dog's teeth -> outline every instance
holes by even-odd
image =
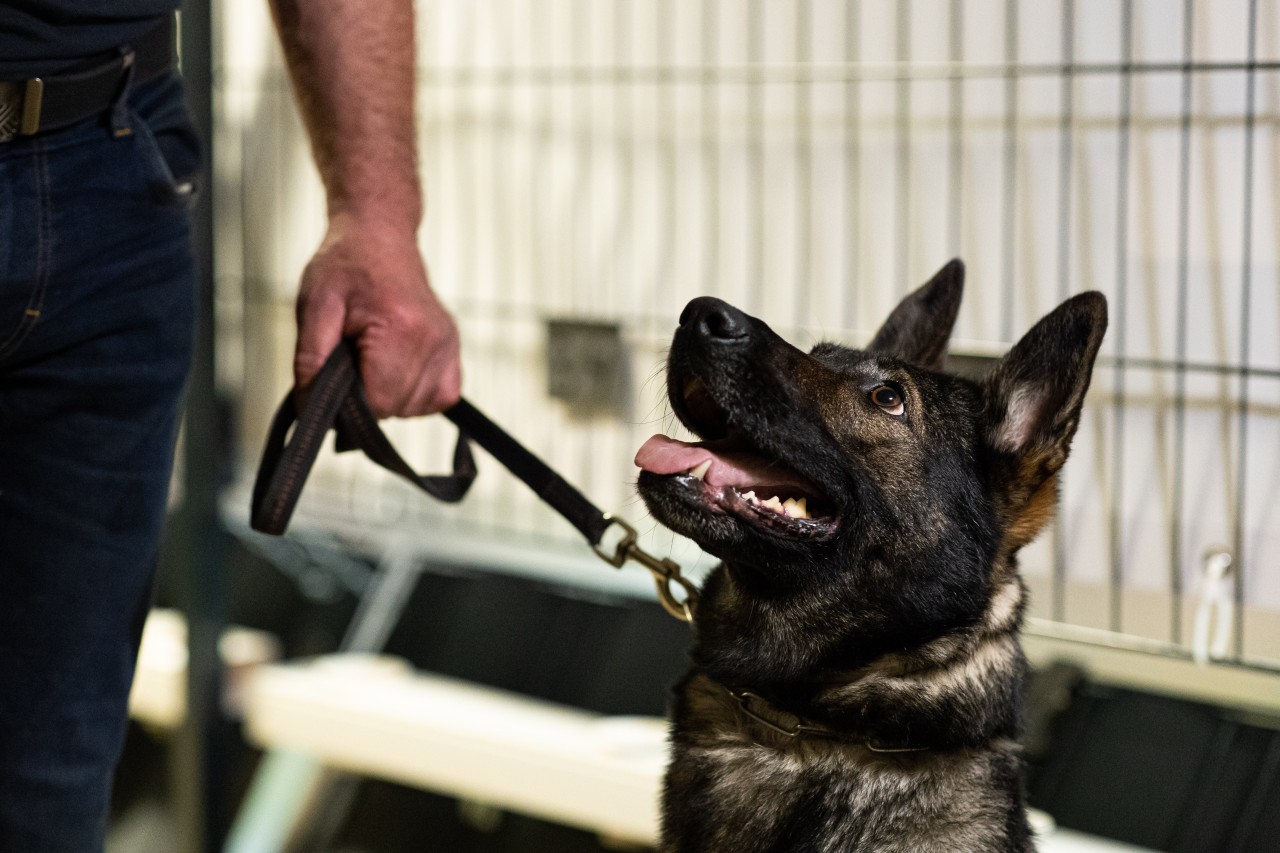
[[[792,518],[810,518],[809,514],[807,510],[806,498],[788,499],[783,504],[783,508],[786,515]]]
[[[754,491],[750,491],[742,494],[741,496],[744,500],[752,504],[758,504],[759,501]]]
[[[700,480],[704,479],[705,476],[711,465],[712,459],[708,459],[688,471],[690,475]]]
[[[774,496],[765,501],[760,504],[776,512],[781,513],[785,512],[783,505],[777,496]]]

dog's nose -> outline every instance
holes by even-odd
[[[726,342],[738,341],[747,337],[750,330],[749,319],[745,313],[719,299],[712,297],[699,297],[688,303],[680,317],[680,326],[691,327],[699,334],[705,338]]]

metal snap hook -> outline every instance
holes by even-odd
[[[665,611],[675,618],[688,623],[693,621],[697,598],[697,587],[688,579],[683,576],[679,565],[669,558],[658,558],[641,549],[637,544],[638,536],[636,529],[626,521],[608,512],[604,517],[609,526],[618,525],[623,531],[623,537],[615,544],[612,554],[599,544],[592,544],[593,551],[603,560],[616,568],[621,568],[628,559],[639,563],[653,574],[659,600]],[[684,597],[678,598],[671,588],[673,582],[683,587]]]

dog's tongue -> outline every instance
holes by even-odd
[[[652,437],[641,446],[635,457],[636,467],[660,475],[683,473],[709,460],[711,464],[702,479],[711,486],[731,486],[743,491],[762,487],[791,487],[802,493],[812,492],[812,486],[802,477],[779,462],[754,453],[724,449],[732,440],[722,440],[695,444],[682,442],[660,434]]]

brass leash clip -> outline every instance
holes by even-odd
[[[636,561],[650,571],[653,576],[659,599],[665,611],[675,618],[688,623],[693,621],[697,600],[697,589],[693,582],[683,576],[679,565],[671,559],[655,557],[639,547],[637,531],[629,523],[609,512],[603,516],[610,526],[617,525],[624,531],[624,535],[617,543],[612,554],[605,550],[598,543],[591,547],[602,560],[619,569],[629,560]],[[673,582],[683,588],[684,598],[678,598],[672,589]]]

